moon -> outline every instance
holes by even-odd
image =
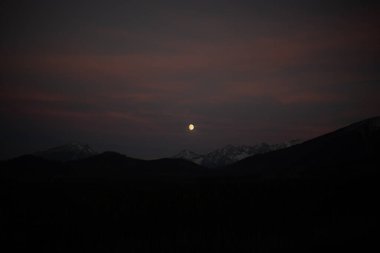
[[[195,125],[193,124],[189,124],[188,127],[189,130],[192,131],[195,129]]]

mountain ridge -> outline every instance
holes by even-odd
[[[59,161],[63,162],[67,161],[78,160],[96,155],[99,152],[97,152],[91,148],[88,144],[82,144],[78,142],[72,142],[59,146],[53,147],[46,150],[40,151],[33,153],[34,156],[41,157],[48,160]]]
[[[226,166],[234,163],[251,156],[285,148],[302,143],[300,140],[291,140],[291,141],[282,143],[274,144],[269,144],[265,142],[251,146],[245,145],[239,145],[235,146],[230,144],[205,154],[198,154],[190,150],[185,149],[180,152],[171,158],[179,158],[187,160],[203,166],[209,168],[218,168]]]
[[[323,252],[327,247],[337,252],[347,251],[370,252],[379,247],[378,241],[380,224],[378,199],[380,170],[380,128],[377,119],[359,122],[291,147],[249,157],[229,166],[215,170],[205,168],[183,159],[166,158],[148,161],[131,158],[115,152],[107,152],[74,161],[53,161],[31,155],[26,155],[0,163],[0,182],[2,201],[2,213],[5,219],[0,231],[4,235],[11,234],[12,247],[16,245],[46,247],[49,251],[72,252],[74,247],[83,247],[78,252],[91,250],[95,252],[133,252],[137,251],[152,252],[152,245],[162,245],[170,250],[161,247],[157,252],[210,252],[210,248],[217,247],[215,252]],[[104,238],[103,248],[99,248],[99,238]],[[201,251],[198,245],[205,246]]]
[[[380,117],[374,117],[354,123],[331,132],[304,142],[300,145],[296,145],[289,148],[249,157],[229,166],[226,170],[232,173],[249,174],[264,178],[287,178],[307,176],[312,176],[328,174],[338,176],[343,169],[350,173],[360,173],[360,171],[355,171],[356,167],[360,165],[363,169],[363,173],[376,173],[375,169],[377,165],[380,165]],[[347,176],[347,172],[342,175]]]

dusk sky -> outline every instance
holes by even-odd
[[[229,144],[242,144],[251,145],[263,142],[275,143],[296,139],[306,140],[359,120],[380,115],[380,1],[268,1],[210,1],[77,1],[61,0],[31,1],[1,0],[0,5],[1,34],[0,45],[0,160],[74,141],[88,144],[98,151],[113,150],[134,157],[149,159],[173,155],[186,148],[202,154]],[[195,123],[195,131],[189,132],[186,126]]]

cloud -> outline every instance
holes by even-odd
[[[57,12],[57,20],[53,14],[40,13],[42,18],[25,24],[27,31],[22,30],[17,22],[9,22],[12,29],[6,30],[0,49],[3,57],[0,63],[1,80],[0,93],[1,115],[10,122],[12,117],[26,118],[58,127],[68,126],[84,130],[89,126],[99,132],[107,132],[126,137],[171,136],[168,140],[175,144],[188,120],[199,122],[203,135],[199,146],[218,141],[238,140],[252,140],[257,138],[282,139],[298,132],[303,136],[315,135],[342,123],[357,120],[360,115],[376,114],[378,87],[380,59],[379,14],[376,8],[350,8],[346,6],[307,6],[301,3],[296,9],[286,5],[255,1],[249,4],[223,2],[216,6],[207,1],[201,5],[186,4],[187,7],[173,3],[165,6],[133,6],[129,9],[122,4],[119,9],[108,12],[97,10],[95,6],[82,17],[79,7],[73,15],[75,19],[70,24],[68,15],[51,6],[53,12]],[[53,29],[45,24],[45,20],[51,20]],[[131,10],[144,10],[144,16]]]

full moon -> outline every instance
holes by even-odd
[[[191,131],[193,131],[195,127],[193,124],[189,124],[188,129]]]

